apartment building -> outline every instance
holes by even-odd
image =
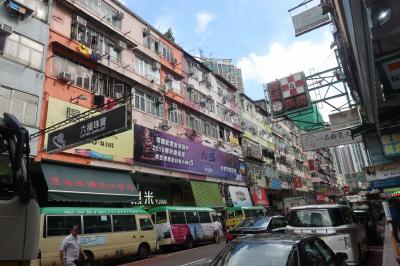
[[[50,30],[48,36],[47,52],[43,64],[45,68],[41,109],[40,128],[44,129],[66,119],[77,120],[79,114],[115,100],[125,101],[130,117],[131,129],[124,132],[58,153],[47,152],[48,134],[40,136],[35,171],[37,178],[35,184],[42,204],[51,204],[51,200],[62,200],[72,204],[77,201],[96,202],[100,204],[110,203],[139,204],[149,207],[160,205],[188,205],[224,207],[226,202],[252,205],[245,181],[245,166],[239,141],[242,130],[240,126],[240,112],[236,96],[238,89],[221,76],[212,73],[209,69],[119,2],[111,0],[54,0],[51,6]],[[81,130],[91,130],[100,125],[101,121],[95,124],[85,125]],[[240,191],[240,201],[232,191]]]
[[[16,0],[14,1],[1,1],[0,8],[0,113],[8,112],[14,114],[19,120],[28,130],[31,134],[37,131],[40,119],[40,112],[39,107],[42,101],[42,91],[44,79],[45,58],[47,45],[49,26],[48,27],[49,9],[49,1],[39,0]],[[37,152],[37,143],[35,138],[31,143],[31,155],[35,156]]]

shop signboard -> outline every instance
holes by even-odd
[[[282,185],[282,183],[281,179],[277,178],[272,178],[270,182],[270,185],[271,189],[280,190]]]
[[[381,142],[383,146],[384,155],[389,157],[398,156],[400,155],[400,132],[397,130],[391,130],[391,132],[385,133],[382,132],[381,138]]]
[[[295,35],[296,37],[328,24],[329,24],[331,20],[329,14],[330,13],[327,13],[323,14],[323,11],[321,5],[317,5],[302,12],[292,17],[292,20],[295,31]]]
[[[267,91],[271,106],[272,114],[273,117],[278,117],[285,116],[292,113],[309,108],[311,104],[306,82],[304,72],[300,72],[284,78],[271,82],[267,84]]]
[[[400,53],[395,53],[376,60],[377,67],[383,86],[383,91],[386,97],[387,96],[400,93]]]
[[[317,194],[316,197],[317,202],[325,202],[325,196],[320,194]]]
[[[89,135],[83,138],[90,141],[89,143],[76,147],[63,150],[62,152],[96,159],[120,162],[128,164],[132,164],[133,160],[133,130],[131,127],[129,130],[107,137],[97,139],[97,135],[93,140]],[[87,108],[50,97],[48,103],[48,113],[46,122],[46,126],[48,127],[84,112],[88,110]],[[121,123],[125,123],[121,117],[115,118],[120,112],[123,116],[124,110],[120,109],[113,113],[107,113],[99,118],[96,117],[96,125],[100,126],[102,121],[112,120],[113,119]],[[93,129],[95,121],[89,121],[87,118],[84,123],[79,124],[80,127],[85,126],[86,132],[88,128],[88,123],[93,122],[89,125],[89,129]],[[51,144],[47,146],[47,150],[60,151],[60,149],[56,147],[61,145],[55,145]],[[46,140],[45,143],[49,143],[49,134],[51,138],[60,135],[53,132],[45,135]],[[76,132],[80,133],[81,128],[78,128]],[[62,142],[59,138],[56,143]],[[77,127],[79,120],[74,126]],[[81,141],[78,139],[74,140],[75,141]],[[98,116],[101,113],[97,113]]]
[[[364,135],[364,143],[367,149],[372,165],[382,165],[387,164],[392,162],[389,158],[385,157],[383,149],[383,146],[380,138],[376,132],[372,133],[368,133]]]
[[[297,188],[302,188],[303,185],[301,177],[297,176],[295,176],[293,180],[294,184],[294,187]]]
[[[171,202],[170,201],[167,197],[167,195],[161,195],[157,189],[144,189],[139,191],[139,197],[137,201],[132,204],[138,205],[151,206],[156,206],[167,205]]]
[[[354,143],[363,141],[361,136],[357,136],[353,138],[351,135],[351,130],[347,129],[336,131],[326,130],[314,132],[307,133],[301,135],[301,140],[303,151],[310,151],[314,150],[342,145]]]
[[[134,159],[135,163],[156,167],[210,176],[234,180],[243,180],[245,173],[245,162],[237,156],[220,151],[217,149],[205,146],[187,139],[180,138],[166,133],[144,127],[136,124],[134,128],[135,132]]]
[[[361,117],[358,108],[355,108],[348,110],[331,114],[330,113],[329,118],[331,125],[331,130],[333,131],[337,131],[355,127],[361,125],[362,123]]]
[[[248,187],[229,186],[229,191],[232,201],[233,205],[236,207],[245,207],[252,206],[252,204],[249,192],[247,188]]]
[[[253,186],[251,189],[251,193],[254,205],[260,205],[264,206],[269,207],[269,203],[265,188]]]
[[[364,172],[366,176],[366,180],[369,181],[373,181],[391,178],[400,177],[400,163],[394,163],[392,164],[388,164],[380,166],[376,166],[364,167]]]

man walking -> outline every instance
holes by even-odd
[[[74,225],[71,230],[69,236],[65,237],[61,244],[60,249],[60,254],[59,254],[61,262],[61,266],[78,266],[79,264],[80,255],[86,258],[86,257],[82,250],[80,246],[80,239],[78,235],[79,229],[78,225]]]

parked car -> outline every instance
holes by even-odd
[[[353,221],[353,210],[349,206],[334,204],[326,204],[324,205],[311,205],[291,208],[288,221],[289,223],[287,230],[298,234],[312,234],[317,235],[326,242],[329,247],[335,252],[342,252],[347,254],[348,258],[347,263],[350,265],[360,264],[365,256],[367,249],[366,235],[364,226]]]
[[[255,218],[248,218],[244,220],[231,230],[227,231],[226,240],[227,243],[240,236],[250,234],[270,232],[285,229],[288,224],[288,222],[286,218],[282,216],[263,216]]]
[[[248,265],[255,266],[259,265],[266,266],[337,266],[347,265],[345,261],[347,258],[347,253],[334,253],[322,239],[312,235],[302,235],[278,233],[262,233],[238,238],[226,245],[225,247],[209,265],[216,266],[228,265],[231,266],[239,266]]]

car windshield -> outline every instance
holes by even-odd
[[[213,266],[235,266],[252,265],[275,266],[284,266],[289,265],[290,254],[293,249],[292,245],[276,243],[259,243],[231,242],[222,252],[211,264]]]
[[[347,222],[343,220],[341,213],[339,209],[305,209],[303,210],[292,210],[290,213],[288,222],[290,226],[299,227],[328,227],[344,225]]]
[[[267,226],[270,219],[269,217],[258,217],[260,218],[251,219],[247,219],[240,223],[237,227],[265,227]]]

